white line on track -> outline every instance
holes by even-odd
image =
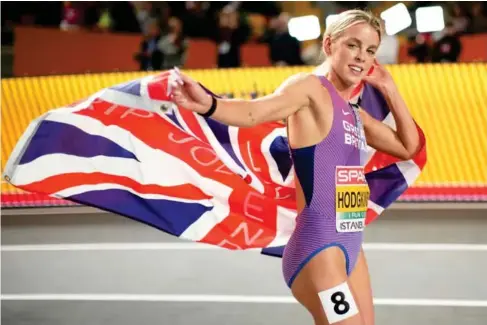
[[[166,250],[215,250],[219,249],[223,251],[226,250],[216,246],[199,243],[84,243],[82,244],[50,244],[28,245],[5,245],[1,247],[1,252],[56,251],[128,251],[151,250],[159,251]],[[457,251],[463,252],[468,251],[487,252],[487,245],[481,244],[459,244],[437,243],[427,244],[429,243],[365,243],[363,246],[366,251],[434,251],[438,252]],[[250,249],[246,251],[260,252],[260,249]]]
[[[1,294],[1,300],[6,301],[101,301],[122,302],[126,301],[131,302],[199,302],[204,303],[208,302],[221,303],[257,303],[280,304],[294,304],[298,302],[291,296],[253,296],[231,295],[155,295],[135,294],[131,295],[127,294]],[[374,298],[374,304],[378,306],[428,306],[451,307],[487,307],[487,300],[459,300],[437,299],[407,299],[385,298]]]

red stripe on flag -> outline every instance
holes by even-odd
[[[395,163],[401,161],[401,159],[396,158],[388,154],[378,151],[376,151],[365,167],[365,173],[367,173],[386,167]]]
[[[196,171],[203,176],[220,182],[227,185],[232,188],[245,184],[244,180],[239,176],[230,171],[218,157],[209,144],[201,141],[183,131],[178,127],[173,125],[161,117],[151,112],[110,104],[102,101],[93,104],[91,108],[75,112],[78,114],[91,117],[98,120],[106,125],[116,125],[128,131],[151,148],[158,149],[170,155],[179,159],[189,165]],[[170,166],[164,166],[164,168],[170,168]]]
[[[263,247],[267,246],[275,238],[277,217],[277,206],[276,201],[253,190],[248,191],[246,188],[237,188],[231,195],[229,199],[230,212],[228,216],[220,223],[213,228],[200,242],[216,245],[234,250]]]
[[[193,112],[190,111],[186,109],[182,108],[179,112],[184,121],[193,134],[202,141],[206,143],[210,143],[209,142],[201,127],[201,126]]]
[[[167,71],[154,76],[153,76],[147,84],[147,89],[150,99],[165,101],[168,101],[167,90],[168,82],[168,78],[170,73]]]
[[[269,197],[278,200],[278,204],[283,207],[290,209],[296,209],[296,191],[294,184],[290,187],[283,186],[274,182],[271,177],[268,162],[263,154],[261,147],[264,139],[276,129],[284,126],[279,123],[267,123],[251,129],[243,128],[239,129],[238,137],[239,149],[242,159],[247,167],[263,182],[264,188],[264,194]],[[255,150],[249,153],[248,147],[255,149]]]
[[[92,185],[108,183],[121,185],[130,188],[139,193],[144,194],[156,194],[168,196],[172,196],[183,199],[194,200],[202,200],[211,198],[204,194],[201,190],[194,186],[189,184],[174,186],[162,186],[154,184],[141,184],[128,177],[106,174],[97,172],[95,173],[71,173],[53,176],[40,181],[17,187],[26,190],[49,194],[53,194],[62,190],[82,185]]]
[[[419,133],[420,143],[421,143],[421,147],[419,151],[413,158],[413,160],[420,169],[422,169],[425,165],[427,160],[426,141],[424,133],[418,125],[416,125]]]
[[[377,212],[376,212],[372,209],[368,208],[366,215],[366,219],[365,221],[366,225],[367,225],[376,220],[378,216]]]
[[[351,94],[350,97],[352,99],[358,95],[359,95],[359,94],[362,90],[364,86],[364,82],[362,80],[354,89]]]
[[[261,180],[268,183],[273,183],[269,171],[268,164],[261,150],[261,146],[263,139],[271,133],[275,129],[267,125],[262,125],[251,129],[244,128],[240,129],[238,135],[238,139],[240,154],[244,162],[251,171]],[[250,152],[248,148],[254,148],[257,150]],[[268,194],[275,195],[272,193],[266,193]],[[271,188],[267,188],[267,190],[271,190]]]

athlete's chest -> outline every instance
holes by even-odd
[[[339,119],[341,122],[338,127],[341,133],[343,133],[343,145],[350,146],[358,150],[362,153],[367,153],[367,146],[364,128],[360,115],[359,108],[347,103],[345,103],[339,107],[334,112],[339,115]]]

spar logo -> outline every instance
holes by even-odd
[[[337,167],[336,181],[336,185],[353,185],[366,184],[366,180],[364,171],[362,167],[350,167]]]

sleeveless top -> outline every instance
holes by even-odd
[[[336,217],[336,227],[338,232],[348,232],[361,231],[355,227],[363,228],[365,224],[365,217],[370,192],[365,177],[364,167],[366,160],[367,146],[363,126],[360,118],[358,109],[340,97],[333,85],[324,76],[319,76],[321,83],[328,91],[331,97],[333,109],[333,122],[330,131],[325,139],[315,145],[291,150],[295,171],[303,191],[306,203],[305,210],[309,209],[328,218]],[[354,223],[349,221],[363,221],[363,224]]]

